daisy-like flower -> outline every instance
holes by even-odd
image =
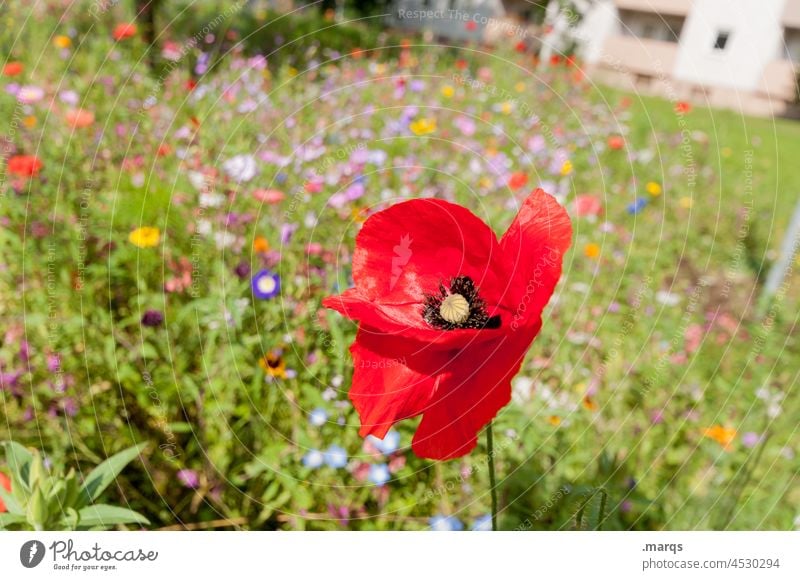
[[[731,447],[732,442],[735,440],[737,433],[736,429],[719,425],[714,425],[714,426],[707,428],[703,431],[703,435],[715,441],[722,446],[724,450],[728,451]]]
[[[57,35],[53,40],[53,45],[60,49],[66,49],[71,47],[72,42],[69,36],[63,35]]]
[[[647,193],[654,197],[658,196],[662,193],[662,189],[661,185],[657,182],[650,181],[646,185],[646,189]]]
[[[247,182],[253,179],[258,173],[258,168],[256,159],[251,155],[244,154],[235,156],[225,161],[222,166],[223,171],[233,180],[237,182]]]
[[[129,241],[136,246],[140,248],[151,248],[158,245],[160,238],[160,232],[158,228],[145,226],[133,230],[129,235]]]
[[[267,269],[262,269],[252,277],[252,288],[254,296],[258,299],[263,300],[271,299],[278,295],[280,291],[280,279],[277,274]]]
[[[422,118],[412,122],[409,126],[410,130],[417,136],[421,136],[429,134],[435,132],[437,127],[436,120],[427,118]]]
[[[45,94],[44,90],[39,86],[25,85],[27,86],[22,86],[16,94],[18,101],[24,104],[32,104],[40,101],[44,98]]]
[[[278,378],[286,378],[287,376],[285,363],[279,351],[274,351],[262,357],[259,361],[259,365],[269,377]]]

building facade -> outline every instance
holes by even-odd
[[[797,114],[797,71],[800,64],[800,0],[599,0],[585,15],[576,33],[588,71],[596,78],[630,89],[713,106],[730,108],[757,115]]]

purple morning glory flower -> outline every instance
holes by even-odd
[[[252,279],[252,288],[254,296],[261,300],[266,300],[271,299],[278,295],[280,291],[280,279],[278,275],[266,269],[264,269],[255,274]]]

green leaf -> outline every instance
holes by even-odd
[[[129,448],[114,455],[99,465],[87,476],[81,489],[80,497],[78,503],[78,507],[86,505],[97,499],[102,492],[110,485],[124,468],[129,463],[139,455],[142,450],[146,447],[147,443],[143,443]]]
[[[8,512],[13,515],[24,516],[25,512],[18,500],[2,486],[0,484],[0,500],[2,500],[5,505]]]
[[[27,522],[24,515],[8,513],[2,513],[0,516],[0,530],[10,525]]]
[[[142,515],[132,510],[125,508],[103,504],[98,504],[82,508],[78,513],[80,528],[90,528],[101,527],[105,528],[119,524],[134,524],[149,525],[150,522]]]
[[[18,482],[22,483],[27,490],[30,490],[30,467],[33,460],[33,454],[23,446],[13,441],[6,441],[2,443],[7,463],[12,471],[12,474]]]
[[[27,522],[36,530],[42,530],[46,529],[50,514],[46,500],[40,487],[36,487],[27,506]]]
[[[595,531],[601,530],[603,523],[606,518],[606,510],[608,495],[606,489],[602,487],[597,487],[587,494],[582,502],[581,506],[575,517],[575,522],[576,528],[580,530],[585,529]]]

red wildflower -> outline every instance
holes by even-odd
[[[65,116],[68,125],[73,128],[85,128],[91,126],[95,120],[95,115],[90,111],[82,109],[74,109],[67,112]]]
[[[9,158],[7,169],[10,174],[22,177],[33,177],[37,175],[44,165],[36,156],[28,155],[17,155]]]
[[[676,112],[682,114],[686,114],[690,112],[692,108],[691,103],[684,101],[680,101],[676,103],[675,108]]]
[[[610,149],[615,150],[619,150],[623,148],[625,144],[624,138],[619,135],[613,135],[607,138],[607,143]]]
[[[2,71],[4,76],[12,77],[20,75],[23,71],[24,67],[22,63],[16,61],[12,61],[5,64]]]
[[[113,31],[112,35],[115,40],[118,41],[124,40],[135,36],[137,29],[136,25],[132,23],[121,23],[116,25]]]
[[[596,216],[602,213],[602,202],[599,197],[589,194],[584,194],[576,196],[575,200],[575,212],[578,217],[592,216]]]
[[[467,31],[475,31],[478,27],[477,23],[473,20],[470,20],[465,23],[465,27]]]
[[[509,188],[513,190],[517,190],[521,188],[526,184],[528,180],[528,176],[523,172],[514,172],[510,177],[508,183]]]
[[[6,491],[11,492],[11,482],[8,476],[1,472],[0,473],[0,484]],[[5,505],[2,499],[0,499],[0,513],[6,512],[7,510]]]
[[[434,459],[451,459],[468,453],[477,444],[477,434],[510,399],[510,383],[541,326],[541,315],[560,277],[562,258],[571,241],[571,224],[566,213],[553,197],[538,189],[527,198],[511,226],[499,241],[491,229],[467,209],[438,199],[420,199],[404,202],[372,215],[359,232],[352,261],[355,286],[339,296],[325,298],[323,304],[360,323],[356,339],[351,348],[355,369],[350,396],[361,419],[360,434],[383,438],[395,421],[423,415],[411,445],[417,455]]]

